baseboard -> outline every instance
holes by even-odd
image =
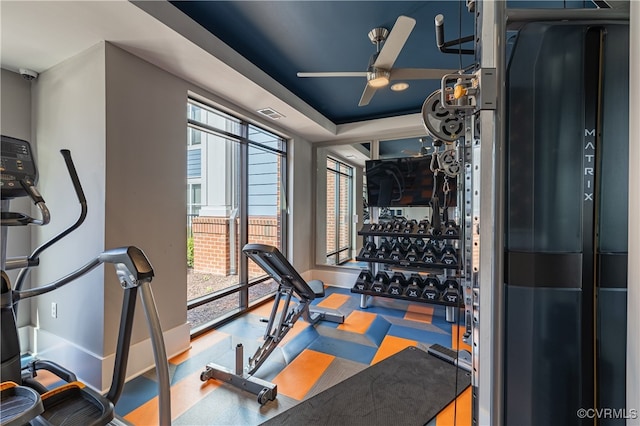
[[[19,334],[22,348],[27,348],[36,357],[53,361],[74,372],[79,380],[96,390],[102,393],[106,392],[111,384],[115,359],[115,347],[111,354],[106,356],[100,356],[44,330],[37,329],[32,326],[28,326],[19,328]],[[137,343],[133,344],[130,348],[127,372],[127,381],[142,374],[155,367],[155,362],[150,337]],[[163,333],[168,359],[188,349],[190,345],[190,325],[186,323]]]

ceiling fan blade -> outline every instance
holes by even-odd
[[[367,72],[298,72],[297,75],[299,77],[367,77]]]
[[[408,38],[416,23],[415,19],[403,15],[399,16],[375,61],[374,66],[381,69],[390,70]]]
[[[438,69],[416,68],[398,68],[393,70],[392,68],[390,78],[392,80],[407,80],[430,79],[441,79],[444,75],[449,74],[453,74],[458,72],[458,70]]]
[[[366,84],[360,100],[358,106],[367,106],[374,95],[377,90],[376,88],[372,87],[368,84]]]

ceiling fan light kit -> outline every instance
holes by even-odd
[[[398,92],[399,91],[403,91],[409,88],[409,84],[405,82],[397,82],[399,83],[394,83],[394,84],[390,86],[390,90]]]
[[[368,84],[372,87],[376,88],[380,88],[385,86],[389,84],[390,78],[390,73],[389,71],[373,67],[368,73],[367,76]]]
[[[405,44],[416,23],[415,19],[401,15],[397,19],[393,27],[390,31],[382,27],[373,28],[368,34],[370,41],[376,45],[376,51],[370,59],[366,73],[362,72],[299,72],[297,77],[366,77],[367,81],[358,106],[368,105],[376,91],[389,85],[390,80],[438,79],[456,70],[449,70],[414,68],[393,68],[393,65]],[[400,89],[392,89],[398,91],[407,89],[409,84],[400,83]]]

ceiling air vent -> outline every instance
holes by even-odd
[[[274,120],[279,119],[284,117],[284,115],[283,115],[271,108],[263,108],[256,111],[261,114]]]

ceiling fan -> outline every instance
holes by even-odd
[[[394,63],[401,51],[416,23],[415,19],[405,16],[399,16],[396,21],[391,31],[381,27],[372,29],[368,34],[369,39],[376,45],[376,52],[371,56],[367,70],[363,72],[298,72],[297,77],[366,77],[367,82],[360,100],[358,106],[364,106],[368,104],[377,90],[387,86],[391,80],[441,79],[443,75],[453,73],[458,70],[411,68],[393,68]]]

